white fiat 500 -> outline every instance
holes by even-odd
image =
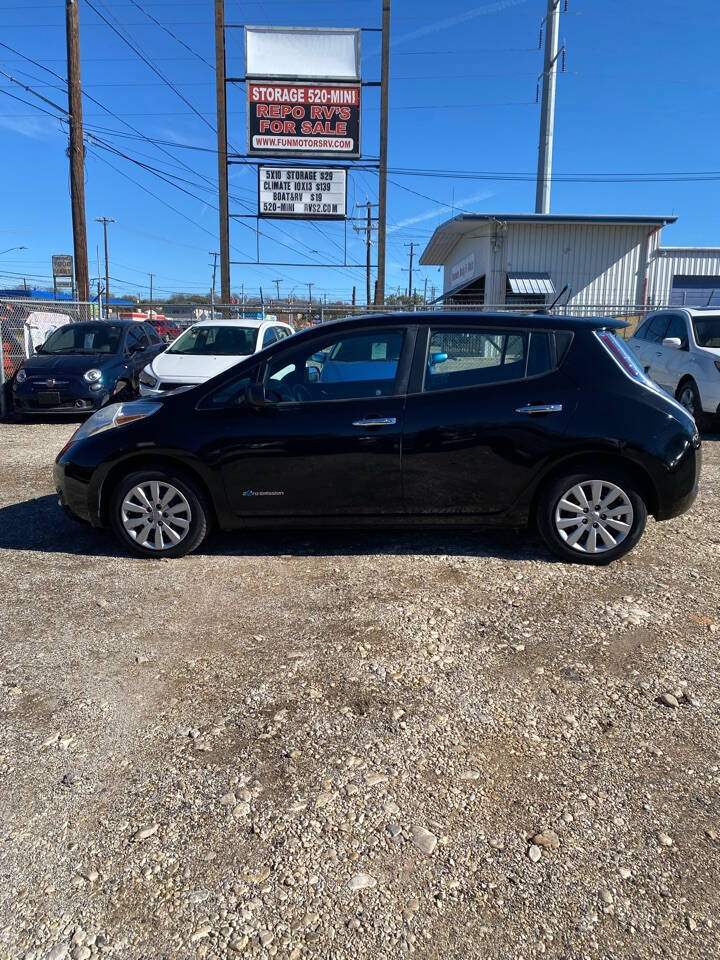
[[[155,357],[153,361],[144,368],[139,377],[140,394],[144,397],[153,397],[184,386],[194,386],[206,381],[251,355],[279,340],[292,335],[295,331],[290,325],[273,320],[235,319],[219,319],[198,322],[189,328],[171,344],[167,350]]]

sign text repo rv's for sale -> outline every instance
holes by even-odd
[[[280,83],[269,81],[255,81],[247,83],[248,97],[248,154],[260,156],[275,155],[291,155],[360,157],[360,120],[361,88],[359,84]]]

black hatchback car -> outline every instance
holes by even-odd
[[[431,313],[360,317],[332,322],[279,342],[201,385],[160,398],[110,406],[94,415],[79,429],[57,458],[54,476],[62,505],[97,527],[110,526],[125,546],[145,557],[181,556],[197,548],[211,527],[401,525],[536,525],[549,547],[566,560],[597,564],[611,561],[629,551],[641,537],[648,512],[663,521],[688,510],[696,494],[700,464],[700,440],[692,417],[648,379],[614,331],[622,322],[534,315]]]
[[[79,414],[96,410],[113,398],[127,400],[136,395],[139,373],[166,345],[149,322],[124,320],[101,320],[66,324],[56,329],[17,372],[13,385],[13,401],[15,409],[22,414]]]

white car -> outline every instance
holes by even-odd
[[[659,310],[649,315],[633,336],[627,342],[650,377],[675,397],[693,416],[698,423],[704,416],[720,414],[720,314],[716,310],[679,307]]]
[[[295,332],[290,325],[273,320],[241,319],[218,319],[199,322],[190,327],[183,333],[162,353],[143,369],[139,378],[140,395],[144,397],[157,397],[170,390],[203,383],[246,358]]]

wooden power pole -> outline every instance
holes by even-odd
[[[375,299],[375,304],[384,304],[385,300],[386,236],[387,186],[389,102],[389,68],[390,46],[390,0],[383,0],[382,9],[382,42],[380,132],[378,228],[378,253],[377,276]]]
[[[224,305],[229,304],[231,299],[230,286],[230,263],[228,191],[226,82],[225,25],[224,0],[215,0],[215,28],[216,74],[218,177],[219,197],[219,243],[221,290],[221,300]]]
[[[82,301],[89,301],[89,279],[85,201],[84,156],[81,77],[78,4],[76,0],[66,0],[66,33],[69,124],[69,147],[71,202],[74,254],[74,263],[76,298]]]

